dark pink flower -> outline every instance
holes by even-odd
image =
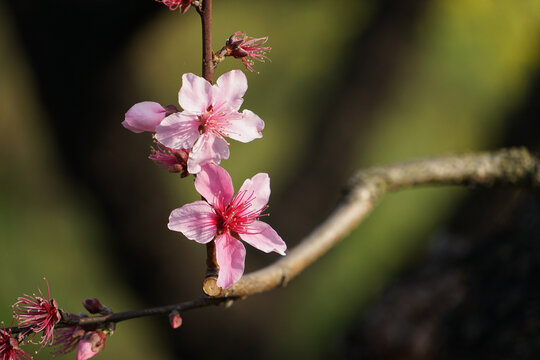
[[[54,327],[61,319],[61,315],[56,300],[50,297],[50,290],[47,282],[48,294],[48,299],[45,299],[40,289],[40,296],[33,294],[32,296],[26,295],[17,298],[17,302],[13,306],[14,312],[14,316],[19,326],[29,328],[28,332],[32,331],[33,333],[43,332],[41,340],[39,343],[43,346],[53,343]]]
[[[185,177],[189,175],[187,168],[187,163],[189,155],[190,150],[182,149],[175,150],[167,147],[157,141],[155,141],[154,147],[151,147],[151,153],[149,157],[155,164],[161,167],[168,169],[169,172],[174,173],[180,173],[181,177]]]
[[[191,5],[194,0],[157,0],[155,1],[160,2],[169,7],[169,9],[173,11],[177,9],[180,7],[181,12],[184,13],[189,9]]]
[[[187,163],[189,173],[193,174],[198,173],[203,165],[210,163],[219,164],[221,160],[229,157],[229,144],[225,139],[226,137],[246,143],[261,137],[265,122],[250,110],[243,110],[242,114],[238,112],[243,102],[243,97],[248,87],[246,76],[239,70],[232,70],[220,76],[214,85],[203,78],[191,73],[184,74],[182,78],[182,86],[179,92],[179,102],[184,111],[172,114],[164,119],[156,128],[155,138],[165,146],[172,149],[191,149]]]
[[[226,45],[228,52],[227,56],[232,56],[235,58],[241,58],[247,70],[254,72],[255,71],[253,67],[255,60],[262,62],[266,60],[271,60],[265,54],[272,49],[270,48],[272,47],[264,46],[268,40],[268,37],[255,38],[249,37],[244,33],[240,31],[238,31],[227,40]]]
[[[77,353],[76,360],[86,360],[94,356],[103,350],[105,346],[106,334],[102,331],[87,331],[84,335],[78,344],[78,348]]]
[[[188,239],[204,244],[215,239],[217,261],[220,268],[217,281],[217,285],[223,288],[227,288],[240,279],[244,271],[245,249],[240,239],[264,252],[276,252],[281,255],[285,255],[286,244],[271,226],[258,220],[262,213],[266,209],[270,194],[270,180],[268,174],[260,173],[249,179],[245,180],[237,195],[233,196],[234,190],[231,178],[227,171],[216,165],[210,164],[203,167],[196,177],[195,184],[196,189],[206,201],[197,201],[173,210],[170,216],[168,226],[170,230],[182,232]]]
[[[31,355],[26,353],[19,348],[19,343],[17,339],[12,336],[11,330],[6,330],[5,328],[0,330],[0,360],[12,360],[29,359],[27,360],[33,359]]]

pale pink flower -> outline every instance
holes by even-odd
[[[56,300],[50,297],[50,290],[47,282],[48,294],[48,299],[45,298],[39,289],[40,296],[33,294],[32,296],[26,295],[17,298],[17,302],[13,306],[14,312],[14,316],[19,326],[24,327],[28,327],[30,332],[31,331],[35,333],[42,332],[42,337],[39,343],[43,346],[53,343],[54,327],[61,319],[61,315]]]
[[[103,331],[89,331],[84,334],[78,345],[76,360],[86,360],[96,355],[104,349],[105,345],[106,336]]]
[[[255,38],[249,37],[244,33],[240,31],[237,31],[227,40],[226,45],[228,52],[227,56],[232,56],[235,58],[241,58],[247,70],[254,72],[254,60],[261,62],[265,62],[265,60],[270,60],[265,54],[271,50],[271,47],[265,45],[268,40],[268,37]]]
[[[181,12],[184,13],[190,8],[191,4],[194,0],[157,0],[155,1],[160,2],[169,7],[169,9],[173,11],[180,7]]]
[[[206,201],[197,201],[173,210],[170,216],[168,226],[170,230],[182,232],[188,239],[204,244],[215,239],[217,261],[219,266],[217,285],[223,288],[227,288],[240,279],[244,271],[245,249],[240,239],[260,250],[267,253],[273,251],[285,256],[286,244],[271,226],[258,220],[262,213],[266,209],[270,194],[270,180],[268,174],[260,173],[245,181],[235,197],[231,178],[227,171],[216,165],[211,164],[204,167],[198,174],[195,181],[196,189]]]
[[[24,359],[31,360],[32,356],[19,348],[19,343],[17,339],[13,337],[10,329],[4,329],[0,329],[0,360],[17,360]]]
[[[221,160],[229,157],[229,145],[225,138],[226,137],[243,142],[248,142],[261,137],[264,126],[264,121],[251,111],[245,109],[241,114],[238,111],[243,102],[243,96],[248,88],[246,76],[240,70],[233,70],[222,75],[214,85],[203,78],[191,73],[184,74],[182,78],[182,86],[179,92],[179,102],[184,111],[167,116],[156,129],[156,139],[162,144],[171,149],[191,149],[187,163],[189,173],[193,174],[198,173],[203,165],[210,163],[219,164]]]
[[[140,133],[145,131],[154,132],[156,127],[166,116],[166,109],[157,102],[145,101],[134,105],[125,113],[125,119],[121,124],[127,129],[136,133]]]

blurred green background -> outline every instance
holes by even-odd
[[[0,258],[3,268],[0,316],[8,326],[15,297],[45,287],[42,277],[46,277],[59,304],[70,312],[82,311],[81,300],[95,296],[117,311],[171,303],[198,297],[204,272],[205,248],[165,229],[170,210],[197,199],[191,179],[182,179],[156,167],[147,158],[151,135],[130,133],[120,125],[126,110],[134,103],[146,100],[176,105],[181,75],[189,71],[200,75],[200,21],[194,9],[183,16],[152,0],[36,3],[12,1],[0,2]],[[494,149],[504,144],[510,119],[533,94],[531,89],[538,80],[540,52],[540,1],[441,0],[400,2],[347,0],[334,3],[320,0],[274,1],[216,0],[214,6],[214,49],[219,49],[230,34],[240,29],[253,36],[269,36],[272,62],[255,65],[260,74],[247,73],[249,87],[243,107],[253,111],[266,121],[263,139],[247,144],[231,143],[231,159],[223,162],[238,187],[244,179],[258,172],[268,172],[273,180],[269,220],[291,248],[332,210],[348,177],[357,168],[457,152]],[[387,283],[424,256],[429,234],[438,230],[468,193],[467,189],[441,188],[406,191],[386,197],[369,218],[338,246],[285,288],[245,299],[228,309],[212,308],[185,313],[183,327],[171,331],[166,318],[135,320],[120,324],[99,359],[248,358],[327,358],[354,320],[376,297]],[[248,249],[246,268],[252,271],[278,258]],[[241,66],[240,61],[228,59],[217,68],[217,75]],[[49,359],[45,349],[35,359]]]

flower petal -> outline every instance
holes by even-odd
[[[243,103],[243,97],[248,88],[247,79],[243,72],[239,70],[232,70],[220,76],[214,86],[215,90],[214,97],[214,106],[216,109],[225,110],[225,108],[233,111],[237,111]]]
[[[230,138],[241,142],[246,143],[258,138],[262,138],[262,131],[265,125],[264,121],[258,116],[250,110],[244,110],[239,118],[232,118],[224,131],[225,136]]]
[[[259,210],[263,207],[268,203],[271,191],[270,188],[270,179],[267,173],[258,173],[250,179],[246,179],[241,187],[238,192],[239,194],[245,191],[247,196],[253,195],[253,199],[251,202],[250,210],[252,211]]]
[[[154,132],[156,127],[166,117],[166,109],[157,102],[145,101],[146,102],[141,102],[134,105],[125,113],[125,120],[121,123],[124,127],[133,132],[138,133],[145,131]]]
[[[84,340],[80,340],[78,344],[78,348],[76,358],[78,360],[86,360],[96,355],[98,353],[93,351],[92,350],[92,344],[89,342]]]
[[[217,282],[218,286],[224,289],[228,288],[242,277],[244,270],[244,264],[246,251],[244,245],[238,240],[234,238],[227,232],[217,237],[215,241],[216,245],[216,257],[219,267],[220,267]]]
[[[283,240],[271,226],[261,221],[254,221],[249,227],[248,233],[243,233],[239,235],[243,240],[252,246],[264,252],[268,253],[273,251],[284,256],[287,246]]]
[[[232,180],[228,172],[221,167],[213,164],[209,164],[202,167],[202,170],[197,175],[195,182],[195,187],[199,194],[217,209],[224,210],[226,206],[230,203],[233,197],[234,191]]]
[[[191,112],[195,112],[199,114],[204,113],[212,103],[214,89],[210,83],[203,78],[191,73],[187,73],[182,76],[182,85],[179,94],[179,104],[183,109]]]
[[[91,358],[103,350],[105,346],[106,334],[102,331],[87,331],[79,342],[77,351],[76,360],[86,360]]]
[[[215,237],[217,230],[217,216],[210,205],[204,201],[200,200],[183,206],[172,211],[169,218],[168,228],[171,230],[181,232],[189,239],[204,244],[209,242]]]
[[[198,130],[199,122],[196,115],[186,113],[185,111],[181,113],[174,113],[164,119],[156,128],[156,138],[159,142],[167,147],[174,149],[187,149],[191,148],[199,137],[199,132]]]
[[[228,159],[230,153],[229,152],[228,143],[223,138],[207,132],[201,135],[198,140],[194,145],[192,150],[189,155],[188,162],[188,169],[189,173],[194,174],[200,172],[203,165],[211,163],[218,164],[220,163],[221,159]]]

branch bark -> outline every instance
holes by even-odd
[[[246,275],[228,289],[220,289],[215,283],[205,282],[203,289],[207,295],[215,297],[243,297],[285,285],[342,239],[365,218],[374,207],[381,196],[390,191],[425,185],[468,185],[491,186],[498,184],[519,185],[540,189],[540,161],[523,148],[502,149],[496,152],[444,157],[413,161],[406,163],[377,167],[357,172],[349,182],[345,198],[323,223],[304,239],[283,258],[271,265],[258,271]]]

